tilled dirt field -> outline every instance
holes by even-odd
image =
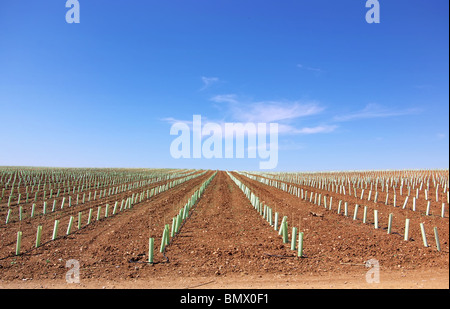
[[[219,171],[195,206],[180,232],[170,243],[163,254],[159,250],[164,224],[170,224],[172,218],[204,181],[212,175],[212,171],[200,177],[193,179],[160,194],[149,200],[113,217],[98,221],[77,232],[48,243],[25,254],[0,260],[0,288],[239,288],[449,288],[449,274],[448,218],[434,219],[432,226],[437,226],[440,232],[442,250],[438,253],[433,245],[427,248],[422,246],[420,234],[412,229],[411,241],[403,241],[401,223],[404,219],[399,211],[395,216],[400,218],[392,234],[387,235],[384,223],[387,211],[381,213],[381,228],[376,230],[372,226],[334,212],[326,210],[286,192],[266,185],[236,173],[232,174],[247,186],[266,204],[288,217],[289,229],[296,225],[304,234],[304,258],[297,257],[296,251],[290,250],[290,244],[283,244],[281,236],[260,215],[252,206],[246,196],[225,172]],[[65,278],[68,269],[65,263],[73,258],[80,263],[80,283],[66,283]],[[368,269],[365,263],[374,258],[379,264],[380,283],[369,283],[365,280]],[[149,237],[155,237],[155,263],[151,265],[147,263]],[[13,244],[2,248],[3,255],[13,250]]]

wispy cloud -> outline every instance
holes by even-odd
[[[254,103],[249,106],[239,107],[234,109],[235,118],[241,121],[258,122],[277,122],[290,120],[313,115],[320,113],[324,109],[316,103],[285,102],[284,102],[267,101],[265,102],[258,102]]]
[[[212,101],[218,103],[227,103],[233,119],[242,122],[267,122],[265,123],[284,121],[317,114],[323,111],[324,108],[315,102],[285,101],[270,101],[248,102],[242,102],[235,94],[229,94],[225,95],[219,95],[211,98]]]
[[[201,78],[203,83],[203,87],[200,89],[201,91],[206,89],[212,85],[213,84],[219,82],[219,78],[215,77],[206,77],[202,76]]]
[[[162,118],[159,120],[166,122],[170,124],[180,123],[184,123],[190,126],[192,126],[192,120],[182,120],[171,117],[165,117],[167,118]]]
[[[219,120],[208,119],[202,115],[202,125],[211,122],[221,125],[220,126],[225,133],[225,123],[239,123],[244,124],[244,127],[236,127],[238,133],[244,133],[248,135],[253,135],[257,134],[257,128],[250,125],[246,127],[245,124],[270,123],[278,123],[278,133],[281,135],[303,135],[331,133],[337,129],[338,125],[330,125],[322,124],[314,126],[300,126],[299,122],[307,117],[320,114],[325,109],[319,103],[315,102],[289,101],[259,101],[257,102],[245,100],[234,94],[223,94],[214,96],[210,100],[213,102],[221,104],[221,115],[225,117]],[[170,117],[160,119],[170,124],[179,122],[187,124],[192,130],[192,120],[180,120]]]
[[[232,121],[236,121],[244,123],[278,123],[279,134],[308,134],[329,133],[334,131],[339,126],[335,125],[321,125],[310,127],[304,127],[300,128],[296,127],[295,123],[304,118],[319,114],[325,109],[319,103],[312,101],[307,102],[299,101],[260,101],[256,102],[240,99],[236,94],[226,94],[212,97],[211,101],[218,103],[225,103],[229,114]]]
[[[429,90],[434,89],[434,86],[430,84],[418,84],[420,85],[415,85],[414,88],[422,90]]]
[[[326,133],[330,133],[336,130],[339,127],[336,125],[318,125],[320,126],[310,127],[305,127],[300,129],[296,129],[294,132],[294,133],[299,134],[311,134]]]
[[[217,95],[211,98],[211,101],[218,103],[223,103],[236,104],[240,102],[237,100],[237,96],[234,94],[227,94],[223,95]]]
[[[416,108],[412,108],[400,110],[396,109],[387,108],[377,104],[369,104],[362,110],[344,115],[339,115],[334,117],[334,120],[340,122],[355,120],[363,119],[378,118],[382,118],[407,115],[418,113],[420,110]]]
[[[324,71],[320,68],[315,67],[305,66],[301,64],[297,64],[296,66],[300,69],[310,71],[312,72],[317,76],[323,73]]]
[[[437,138],[441,140],[445,138],[447,136],[443,133],[439,133],[435,136],[437,136]]]

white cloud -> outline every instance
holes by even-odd
[[[203,83],[203,87],[199,90],[204,90],[213,84],[218,82],[219,80],[219,78],[215,77],[206,77],[202,76],[201,78]]]
[[[262,101],[258,102],[244,101],[234,94],[215,95],[210,100],[216,103],[225,103],[220,109],[227,110],[220,115],[229,115],[222,119],[218,120],[208,119],[202,115],[202,126],[209,122],[215,123],[220,126],[225,137],[227,134],[225,128],[226,123],[242,124],[243,126],[236,126],[235,133],[243,134],[248,136],[257,135],[257,123],[278,123],[278,133],[281,135],[305,135],[325,133],[331,133],[339,126],[335,125],[323,125],[298,127],[297,123],[300,119],[319,114],[325,109],[316,102],[286,101]],[[171,117],[160,119],[170,124],[179,122],[187,124],[192,131],[192,120],[179,120]],[[267,135],[270,129],[267,127]]]
[[[237,98],[237,96],[233,94],[228,94],[224,95],[217,95],[212,98],[211,97],[211,101],[218,103],[227,103],[234,104],[238,103]]]
[[[296,131],[297,134],[311,134],[326,133],[330,133],[339,127],[336,125],[319,125],[321,126],[309,127],[305,127]]]
[[[377,104],[368,104],[364,109],[356,112],[344,115],[336,116],[334,118],[335,121],[341,122],[361,119],[382,118],[407,115],[416,113],[420,110],[413,108],[401,110],[397,110],[386,108]]]
[[[170,124],[180,123],[184,123],[190,126],[192,126],[192,120],[182,120],[176,119],[172,117],[166,117],[159,120],[166,122]]]
[[[323,111],[324,108],[315,102],[285,101],[271,101],[249,102],[243,102],[234,94],[227,94],[225,95],[218,95],[211,98],[211,101],[218,103],[227,103],[229,104],[228,108],[233,119],[242,122],[274,122],[285,121],[317,114]]]
[[[291,124],[302,118],[319,114],[325,109],[316,102],[286,101],[275,101],[245,102],[239,98],[236,94],[216,95],[211,100],[217,103],[227,103],[228,112],[232,121],[237,121],[243,123],[278,123],[279,134],[306,134],[329,133],[333,132],[338,126],[336,125],[323,125],[312,127],[304,127],[300,129]]]
[[[296,66],[300,69],[310,71],[312,72],[317,76],[324,72],[321,68],[312,67],[308,66],[305,66],[301,64],[297,64]]]
[[[434,86],[429,84],[422,84],[418,85],[415,85],[414,87],[421,90],[430,90],[434,89]]]
[[[284,102],[267,101],[265,102],[257,102],[244,106],[234,107],[234,111],[233,111],[235,118],[241,121],[258,122],[276,122],[290,120],[317,114],[321,112],[324,109],[316,103],[285,102]]]

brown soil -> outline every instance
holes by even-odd
[[[0,250],[0,271],[0,288],[197,288],[204,289],[267,288],[272,289],[327,288],[449,288],[449,235],[448,218],[426,218],[418,213],[408,213],[412,226],[424,221],[429,229],[428,243],[434,242],[431,227],[438,227],[442,250],[438,252],[434,246],[423,247],[419,229],[411,227],[411,241],[403,241],[403,227],[405,215],[400,208],[380,208],[380,229],[375,230],[372,224],[363,224],[361,220],[354,221],[351,215],[347,217],[300,199],[296,196],[235,173],[232,174],[242,181],[265,203],[283,216],[288,216],[289,229],[297,225],[304,233],[304,257],[300,258],[290,248],[290,244],[283,244],[281,236],[261,216],[252,206],[246,196],[225,172],[219,171],[195,206],[181,230],[162,254],[159,250],[164,224],[168,224],[192,195],[214,172],[210,172],[159,194],[150,200],[134,205],[133,208],[91,224],[82,229],[18,256],[9,256],[15,248],[15,233],[8,237],[4,229],[1,234],[6,238]],[[80,264],[80,284],[66,283],[65,278],[68,269],[65,262],[75,258]],[[380,283],[366,283],[366,274],[369,270],[364,263],[375,258],[380,264]],[[37,223],[22,223],[21,229],[24,233],[23,250],[32,249]],[[155,238],[155,265],[147,264],[149,236]],[[45,238],[49,238],[53,227],[53,219],[39,221],[43,226]],[[394,220],[393,234],[386,234],[387,216],[392,212],[398,221]],[[337,195],[332,198],[336,204],[339,199]]]

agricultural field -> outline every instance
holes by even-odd
[[[135,288],[330,288],[449,288],[449,170],[369,171],[298,173],[164,169],[79,169],[15,167],[2,167],[0,171],[0,287],[39,288],[47,287],[64,288],[80,287]]]

